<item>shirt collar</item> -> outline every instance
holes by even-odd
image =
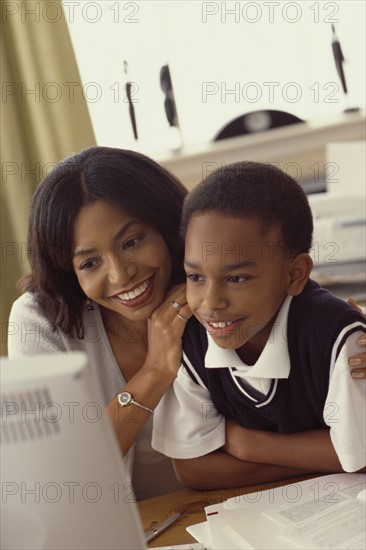
[[[268,378],[273,379],[284,378],[288,378],[290,371],[290,361],[287,343],[287,321],[289,308],[292,300],[292,296],[287,296],[280,309],[275,321],[269,338],[260,356],[255,364],[251,366],[246,365],[239,357],[234,349],[224,349],[219,347],[208,334],[208,347],[205,359],[205,364],[206,368],[231,368],[235,367],[238,370],[237,375],[243,378]]]

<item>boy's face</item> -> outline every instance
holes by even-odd
[[[257,360],[270,334],[273,322],[285,298],[289,293],[291,261],[286,261],[280,248],[281,232],[277,225],[264,232],[259,220],[248,218],[236,218],[216,212],[209,212],[192,217],[187,230],[185,247],[185,268],[187,275],[187,297],[188,303],[194,314],[205,327],[218,346],[237,350],[244,360]]]

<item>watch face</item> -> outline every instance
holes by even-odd
[[[119,401],[121,405],[126,405],[130,403],[132,398],[131,394],[127,392],[122,392],[119,397]]]

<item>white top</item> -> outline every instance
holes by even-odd
[[[58,329],[52,333],[50,322],[40,310],[31,293],[25,293],[14,302],[10,315],[8,333],[8,349],[9,357],[73,351],[82,351],[87,354],[92,369],[100,387],[105,404],[111,401],[121,390],[126,383],[112,350],[103,323],[99,308],[96,303],[93,311],[85,311],[83,320],[85,332],[85,339],[72,338]],[[182,487],[176,479],[170,460],[166,457],[153,449],[151,445],[152,419],[150,419],[135,444],[125,456],[128,471],[132,478],[135,495],[138,500],[177,490]]]
[[[155,411],[152,443],[154,448],[171,457],[184,459],[193,458],[207,454],[223,446],[225,442],[225,419],[215,408],[208,390],[204,384],[196,384],[182,365],[171,391],[164,396]],[[336,361],[332,359],[329,388],[323,415],[325,423],[329,426],[331,440],[344,470],[351,472],[365,467],[366,445],[366,380],[352,380],[348,363],[348,356],[359,352],[357,338],[363,333],[356,330],[347,340]],[[253,366],[248,366],[240,359],[235,350],[229,350],[218,347],[210,336],[205,362],[206,368],[238,368],[237,376],[262,393],[267,395],[272,379],[288,378],[290,371],[290,362],[286,339],[281,336],[286,333],[288,312],[292,297],[287,297],[276,319],[272,332],[260,357]],[[336,343],[331,357],[334,358],[336,348],[341,339],[341,334]],[[273,397],[273,391],[266,402]]]

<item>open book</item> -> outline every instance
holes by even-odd
[[[366,523],[365,486],[366,476],[362,474],[333,474],[291,484],[261,492],[239,495],[220,504],[206,507],[207,524],[210,546],[213,550],[277,549],[291,549],[295,548],[312,549],[366,549]],[[194,536],[194,526],[188,531]]]

